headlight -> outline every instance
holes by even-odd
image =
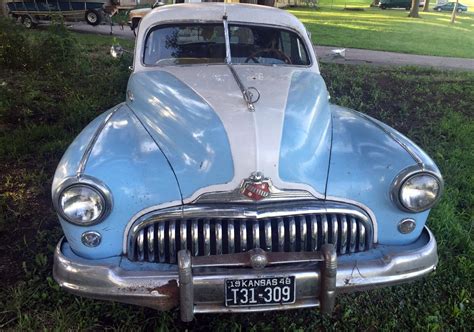
[[[442,188],[442,184],[441,180],[437,175],[427,172],[416,172],[418,173],[406,174],[400,179],[396,180],[392,190],[392,197],[400,208],[412,212],[420,212],[431,208],[437,201],[440,196]]]
[[[53,188],[53,205],[58,214],[65,220],[79,226],[88,226],[97,224],[104,220],[112,210],[113,206],[113,202],[112,195],[108,187],[100,180],[87,175],[82,175],[78,177],[75,176],[66,178],[58,185]]]

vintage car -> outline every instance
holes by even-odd
[[[214,3],[172,5],[156,8],[142,19],[136,42],[133,67],[126,93],[126,101],[103,113],[84,129],[66,151],[57,168],[52,187],[52,199],[65,235],[56,248],[54,259],[54,278],[64,289],[82,296],[130,303],[165,310],[179,307],[182,321],[190,321],[196,313],[243,312],[318,307],[325,313],[332,312],[337,294],[407,282],[426,275],[435,269],[438,259],[435,237],[425,225],[430,209],[439,200],[444,182],[435,163],[418,147],[403,135],[379,121],[364,114],[331,104],[310,39],[303,24],[288,12],[264,6]]]

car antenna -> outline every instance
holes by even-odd
[[[254,87],[250,87],[246,88],[234,68],[232,62],[230,46],[230,40],[227,17],[226,4],[224,1],[224,13],[223,18],[224,32],[226,48],[226,63],[234,78],[241,91],[243,98],[247,105],[248,110],[251,112],[255,112],[255,108],[254,104],[260,99],[260,94],[258,90]]]

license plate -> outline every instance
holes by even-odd
[[[285,276],[283,277],[268,277],[245,279],[225,279],[226,295],[226,306],[254,306],[261,305],[284,304],[295,303],[295,276]]]

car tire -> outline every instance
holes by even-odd
[[[381,5],[380,8],[380,9],[385,10],[386,8],[386,6],[385,5]]]
[[[437,11],[440,12],[443,10],[440,8],[438,8]]]
[[[95,10],[91,9],[93,10],[87,10],[85,14],[85,20],[89,25],[96,26],[100,24],[102,20],[102,15],[99,11]]]
[[[459,13],[462,13],[462,9],[457,9],[458,14]]]
[[[25,28],[29,29],[33,28],[35,24],[34,23],[31,17],[27,15],[23,15],[21,18],[21,22]]]

